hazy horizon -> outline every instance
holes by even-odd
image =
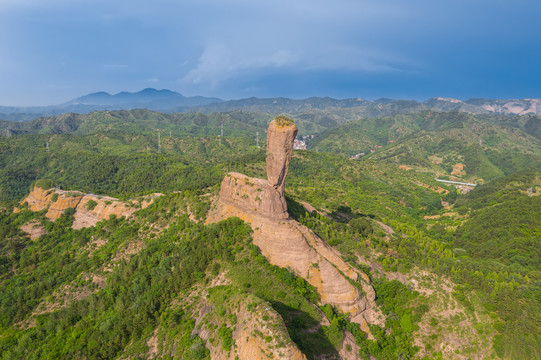
[[[217,98],[224,101],[229,101],[242,100],[254,97],[261,99],[278,98],[285,98],[295,100],[305,100],[312,97],[317,97],[322,98],[329,97],[337,100],[354,99],[360,99],[368,101],[376,101],[382,99],[416,101],[420,103],[434,98],[445,98],[436,95],[428,98],[391,98],[383,96],[384,97],[335,97],[324,95],[313,95],[315,96],[297,97],[292,96],[290,97],[281,96],[265,97],[249,96],[241,98]],[[124,93],[129,93],[134,94],[147,89],[151,89],[159,91],[163,91],[164,90],[178,92],[170,89],[147,88],[134,91],[123,91],[111,93],[104,91],[97,91],[86,94],[82,94],[73,98],[67,99],[61,102],[52,104],[22,105],[0,104],[0,107],[16,107],[24,108],[56,106],[64,104],[78,98],[99,93],[106,93],[112,96]],[[492,100],[526,100],[531,98],[505,98],[502,97],[498,98],[486,98]],[[444,97],[447,99],[453,99],[465,102],[477,98],[456,98]],[[195,96],[201,96],[205,97],[205,95],[192,95]],[[188,97],[184,94],[179,94]],[[208,98],[212,98],[210,95]]]

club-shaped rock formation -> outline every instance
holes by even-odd
[[[293,148],[293,143],[298,131],[297,126],[289,119],[285,117],[276,117],[270,124],[267,131],[267,152],[266,161],[267,179],[270,185],[276,189],[280,189],[282,193],[284,192],[285,180],[291,160]]]
[[[217,222],[232,216],[236,216],[247,222],[254,229],[253,242],[260,248],[263,255],[274,265],[287,268],[316,287],[321,296],[321,301],[335,306],[341,311],[349,314],[352,321],[359,323],[364,331],[369,332],[367,323],[383,325],[384,318],[375,304],[375,294],[367,276],[345,263],[339,254],[309,229],[288,216],[284,192],[285,180],[292,155],[293,141],[297,133],[297,127],[292,121],[284,117],[278,117],[270,123],[267,133],[267,155],[266,160],[267,180],[249,177],[238,173],[229,173],[222,182],[218,201],[208,214],[207,222]],[[353,283],[358,282],[364,293],[364,297]]]
[[[233,172],[229,173],[224,179],[221,186],[220,197],[221,203],[237,207],[247,212],[260,215],[274,219],[285,219],[289,217],[284,193],[285,181],[292,155],[293,142],[298,131],[296,125],[290,120],[284,117],[278,117],[270,123],[267,133],[267,151],[266,164],[268,180],[248,177],[242,174]]]

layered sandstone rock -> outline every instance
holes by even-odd
[[[73,228],[78,229],[93,226],[99,221],[107,219],[112,215],[119,217],[129,217],[138,209],[132,206],[132,204],[110,197],[93,195],[75,191],[64,191],[56,188],[48,189],[42,189],[38,187],[34,187],[30,193],[22,202],[28,204],[30,210],[35,211],[39,211],[47,209],[46,217],[51,220],[56,220],[63,214],[66,209],[71,208],[75,209]],[[144,208],[151,204],[154,198],[161,194],[156,194],[142,199],[141,207]],[[90,201],[93,205],[89,206]]]
[[[209,212],[207,222],[217,222],[232,216],[238,217],[249,224],[254,229],[253,242],[260,248],[262,253],[268,260],[272,264],[289,269],[306,280],[317,289],[321,296],[322,302],[336,306],[340,311],[350,314],[353,322],[359,323],[364,331],[368,332],[367,323],[383,325],[384,319],[375,302],[375,293],[367,278],[345,263],[337,252],[329,246],[309,229],[292,219],[278,219],[264,216],[260,214],[245,210],[232,204],[222,202],[220,198],[217,203],[215,208]],[[365,294],[363,297],[358,289],[348,280],[359,281]]]
[[[235,326],[228,325],[234,328],[232,334],[233,345],[230,351],[224,350],[220,341],[216,341],[217,336],[216,332],[222,323],[216,313],[216,308],[207,298],[207,293],[205,289],[202,293],[198,291],[196,296],[191,296],[183,301],[184,305],[188,304],[193,311],[192,316],[195,320],[195,326],[192,334],[197,335],[207,342],[207,347],[210,352],[210,359],[231,360],[267,360],[271,359],[278,360],[284,359],[291,360],[307,360],[306,356],[302,353],[290,337],[282,317],[270,306],[253,295],[232,295],[222,305],[228,312],[236,317]]]
[[[220,193],[220,202],[231,205],[250,213],[258,214],[266,217],[278,219],[285,219],[289,216],[283,190],[276,189],[265,180],[256,178],[251,178],[245,175],[238,173],[232,172],[227,174],[222,182]]]
[[[262,253],[272,264],[290,269],[317,288],[323,302],[337,307],[340,311],[350,314],[352,321],[359,323],[363,329],[368,332],[367,323],[383,324],[383,317],[375,303],[375,292],[369,283],[369,279],[345,263],[337,252],[329,246],[309,229],[289,217],[284,194],[284,183],[291,157],[293,140],[297,132],[296,126],[288,119],[274,119],[269,128],[268,132],[267,164],[268,180],[252,178],[236,173],[230,173],[224,178],[216,206],[208,213],[207,222],[216,222],[234,216],[238,217],[250,224],[254,231],[253,242],[261,249]],[[360,281],[364,296],[350,281]]]
[[[265,308],[261,305],[253,311],[249,310],[244,302],[237,313],[237,325],[233,335],[237,349],[236,348],[237,355],[239,360],[260,360],[277,359],[300,360],[306,360],[306,357],[290,339],[288,332],[281,316],[271,307]],[[260,320],[267,317],[266,321]],[[273,340],[268,341],[269,337]],[[258,336],[255,334],[263,334]]]
[[[293,142],[298,131],[296,125],[290,120],[284,117],[279,117],[271,121],[267,131],[267,154],[266,158],[267,180],[249,177],[245,175],[233,172],[227,174],[221,184],[220,197],[220,203],[234,206],[246,212],[276,219],[288,219],[287,206],[284,193],[285,179],[287,174],[292,154]]]
[[[285,182],[285,178],[287,174],[292,154],[293,147],[293,143],[298,131],[297,127],[291,120],[284,117],[278,117],[271,121],[267,131],[267,153],[266,162],[267,178],[270,185],[277,189],[284,189]]]
[[[75,219],[72,228],[77,229],[93,226],[99,221],[107,219],[112,215],[116,217],[130,217],[137,209],[128,204],[109,197],[100,197],[93,195],[84,195],[78,205],[74,217]],[[88,205],[92,200],[96,205],[92,208]]]
[[[75,209],[81,200],[84,194],[80,192],[74,191],[69,192],[54,188],[52,189],[42,189],[38,187],[34,187],[30,194],[21,203],[27,203],[31,211],[41,211],[48,208],[46,215],[47,218],[51,220],[55,220],[59,218],[67,208],[73,208]]]

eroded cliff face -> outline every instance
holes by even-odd
[[[56,220],[63,214],[66,209],[71,208],[75,210],[74,217],[75,219],[72,228],[77,229],[93,226],[99,221],[107,219],[112,215],[119,217],[123,216],[128,217],[138,210],[132,203],[105,196],[99,196],[91,194],[86,194],[76,191],[66,191],[54,188],[50,189],[42,189],[38,187],[34,187],[30,193],[21,203],[27,203],[31,211],[40,211],[47,209],[46,217],[51,220]],[[154,196],[143,197],[140,208],[144,208],[151,204],[154,198],[160,194],[155,194]]]
[[[292,145],[298,132],[297,126],[291,120],[284,117],[278,117],[271,121],[267,131],[267,147],[266,166],[268,183],[274,188],[283,190],[285,185],[285,179],[289,167],[293,149]]]
[[[34,187],[28,196],[21,202],[22,204],[27,203],[31,211],[41,211],[47,208],[49,209],[46,214],[46,217],[51,220],[54,220],[60,217],[66,208],[75,208],[82,198],[83,194],[79,192],[67,192],[57,189],[42,189],[38,187]]]
[[[541,112],[541,100],[537,99],[524,99],[520,100],[510,100],[496,101],[491,104],[483,104],[482,108],[491,112],[498,113],[513,115],[517,115],[538,114]]]
[[[223,180],[219,198],[215,205],[208,214],[207,222],[217,222],[232,216],[238,217],[250,224],[254,232],[253,240],[270,263],[282,267],[288,268],[317,288],[323,302],[335,306],[344,313],[349,313],[352,321],[360,324],[364,332],[369,332],[367,323],[383,325],[384,318],[375,303],[375,293],[366,276],[348,265],[341,259],[340,255],[309,229],[288,216],[284,193],[284,184],[292,152],[292,145],[297,129],[293,122],[274,119],[269,126],[267,144],[267,164],[268,180],[251,178],[237,173],[229,173]],[[350,281],[360,281],[364,296]]]
[[[253,243],[259,247],[262,253],[268,260],[272,264],[289,269],[306,280],[317,289],[321,296],[322,302],[336,307],[344,313],[349,313],[352,321],[360,324],[363,331],[368,332],[368,324],[384,325],[384,318],[375,303],[375,293],[366,275],[351,267],[342,260],[339,254],[309,229],[292,219],[281,219],[273,218],[239,208],[231,204],[224,203],[218,200],[216,207],[209,212],[207,222],[217,222],[232,216],[238,217],[249,224],[254,229]],[[349,280],[359,281],[362,287],[364,297],[360,292]]]
[[[212,338],[217,339],[216,310],[212,304],[206,300],[206,296],[198,297],[199,301],[195,307],[198,314],[196,322],[196,328],[193,332],[207,342],[207,347],[210,351],[211,359],[230,360],[279,360],[283,359],[294,360],[307,360],[306,356],[302,353],[290,338],[283,320],[279,314],[270,306],[254,296],[239,296],[230,299],[231,303],[224,304],[227,312],[236,315],[236,324],[228,326],[234,329],[232,333],[233,344],[230,351],[224,350],[219,341],[208,342]],[[229,307],[233,302],[235,307]]]
[[[256,213],[270,218],[279,219],[287,219],[289,216],[283,190],[276,189],[265,180],[256,178],[251,178],[245,175],[238,173],[232,172],[227,174],[222,182],[219,196],[221,204],[227,204],[243,210],[250,213]]]

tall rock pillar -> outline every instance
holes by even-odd
[[[287,174],[293,150],[293,143],[298,131],[297,127],[292,120],[282,116],[279,116],[271,121],[267,131],[267,151],[266,160],[267,180],[272,187],[278,190],[283,194],[285,183],[285,178]]]
[[[368,332],[367,320],[374,324],[383,325],[384,319],[375,302],[375,292],[366,279],[360,282],[366,297],[352,283],[364,275],[343,261],[340,255],[309,229],[289,217],[285,195],[285,181],[293,150],[293,143],[298,130],[294,122],[284,117],[277,117],[270,123],[267,133],[267,152],[266,161],[267,179],[253,178],[234,172],[227,174],[222,182],[219,198],[215,207],[211,207],[206,221],[211,223],[235,216],[249,223],[254,231],[253,240],[270,263],[290,270],[302,277],[317,289],[321,296],[322,303],[330,304],[337,307],[342,312],[350,314],[352,322],[362,324],[364,330]]]
[[[257,216],[264,216],[271,219],[285,219],[289,217],[285,195],[285,180],[292,155],[294,140],[298,130],[293,121],[282,116],[272,120],[267,131],[267,154],[266,159],[267,179],[251,178],[243,174],[232,172],[228,173],[222,182],[219,203],[223,215],[238,216],[249,222],[247,217],[242,217],[237,210],[242,209],[244,215]]]

